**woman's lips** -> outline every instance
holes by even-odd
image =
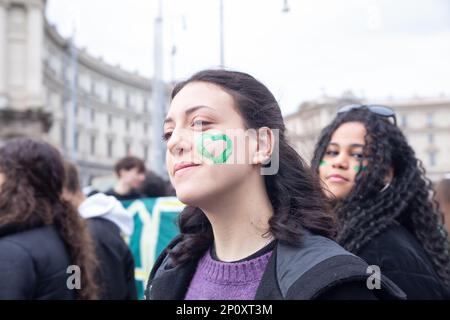
[[[180,163],[175,165],[173,171],[173,175],[179,175],[192,170],[199,166],[199,164],[193,163]]]
[[[327,179],[328,181],[338,183],[345,183],[349,181],[349,180],[345,178],[340,175],[336,174],[334,174],[327,177]]]

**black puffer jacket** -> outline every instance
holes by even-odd
[[[100,277],[99,281],[101,288],[101,299],[126,300],[133,300],[137,299],[137,295],[134,274],[134,261],[130,250],[120,235],[120,229],[111,221],[101,218],[91,218],[87,220],[89,229],[93,238],[95,245],[96,253],[100,263]]]
[[[67,288],[67,280],[70,275],[66,272],[70,264],[69,253],[64,243],[56,231],[53,227],[44,227],[23,231],[18,231],[17,228],[10,226],[0,226],[0,299],[75,299],[75,292]]]
[[[400,225],[395,225],[390,227],[381,233],[365,246],[357,254],[371,265],[376,265],[380,267],[381,274],[386,276],[399,286],[407,295],[408,299],[450,299],[450,290],[444,286],[434,269],[431,261],[429,257],[415,237],[406,229]]]

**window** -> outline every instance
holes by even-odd
[[[96,113],[95,115],[95,110],[93,109],[92,108],[90,114],[91,122],[94,123],[95,121],[95,117]]]
[[[80,136],[79,132],[76,132],[74,138],[74,150],[77,151],[78,151],[79,143]]]
[[[147,134],[148,132],[148,124],[146,123],[144,123],[143,127],[144,125],[144,134]]]
[[[144,108],[143,110],[146,114],[148,111],[148,99],[146,98],[144,98]]]
[[[95,155],[96,145],[96,139],[95,135],[92,135],[91,138],[90,147],[90,151],[91,155]]]
[[[436,164],[436,154],[433,150],[432,152],[429,152],[429,162],[430,166],[435,166]]]
[[[114,157],[113,156],[113,143],[112,138],[108,138],[107,141],[107,156],[110,158]]]
[[[108,126],[111,127],[112,127],[113,119],[112,115],[110,114],[108,114],[108,120],[107,118]]]
[[[434,142],[434,135],[431,133],[429,133],[428,136],[428,142],[429,144],[433,144]]]
[[[108,88],[108,101],[109,103],[113,103],[113,92],[112,88]]]
[[[130,97],[129,93],[126,93],[126,98],[125,105],[126,103],[126,108],[130,108]]]
[[[96,95],[96,85],[94,80],[92,80],[91,83],[91,92],[95,97]]]
[[[66,148],[66,128],[64,124],[63,123],[60,127],[60,136],[61,146],[64,148]]]
[[[126,141],[125,146],[126,155],[130,155],[131,147],[131,145],[128,141],[127,143]]]
[[[403,127],[407,127],[407,115],[402,115],[401,118],[401,126]]]
[[[143,148],[143,154],[144,152],[143,156],[144,162],[147,162],[148,158],[148,149],[149,149],[148,145],[144,145]]]
[[[125,127],[126,131],[129,131],[130,126],[130,122],[129,119],[126,119],[125,122]]]
[[[433,115],[432,113],[428,113],[427,116],[427,125],[428,127],[432,127],[433,125]]]

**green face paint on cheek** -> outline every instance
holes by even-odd
[[[367,171],[367,166],[358,166],[360,165],[356,166],[355,165],[354,169],[356,172],[365,171]]]
[[[320,166],[319,164],[320,167],[328,165],[327,164],[327,162],[323,160],[321,161],[320,162]]]
[[[214,164],[223,164],[227,161],[230,156],[232,152],[232,141],[227,135],[223,134],[219,134],[203,133],[197,140],[197,150],[202,156],[208,158],[206,159],[212,160]],[[219,141],[223,140],[226,144],[225,148],[220,155],[216,156],[207,150],[205,144],[208,140],[215,141]]]

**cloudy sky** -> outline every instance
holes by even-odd
[[[443,94],[450,96],[450,0],[288,0],[289,12],[283,12],[284,0],[224,0],[225,64],[227,68],[248,72],[266,84],[279,101],[285,115],[294,112],[302,101],[318,98],[323,95],[336,96],[347,90],[372,100],[381,99],[391,96],[397,99],[405,99],[412,96],[433,97]],[[110,64],[119,64],[125,69],[151,77],[153,72],[153,26],[158,0],[48,0],[46,14],[49,21],[54,24],[63,36],[68,37],[76,24],[76,43],[95,56],[101,56]],[[164,73],[166,81],[183,79],[204,68],[217,67],[220,62],[220,47],[219,0],[163,0],[164,44]],[[176,55],[170,54],[176,45]]]

